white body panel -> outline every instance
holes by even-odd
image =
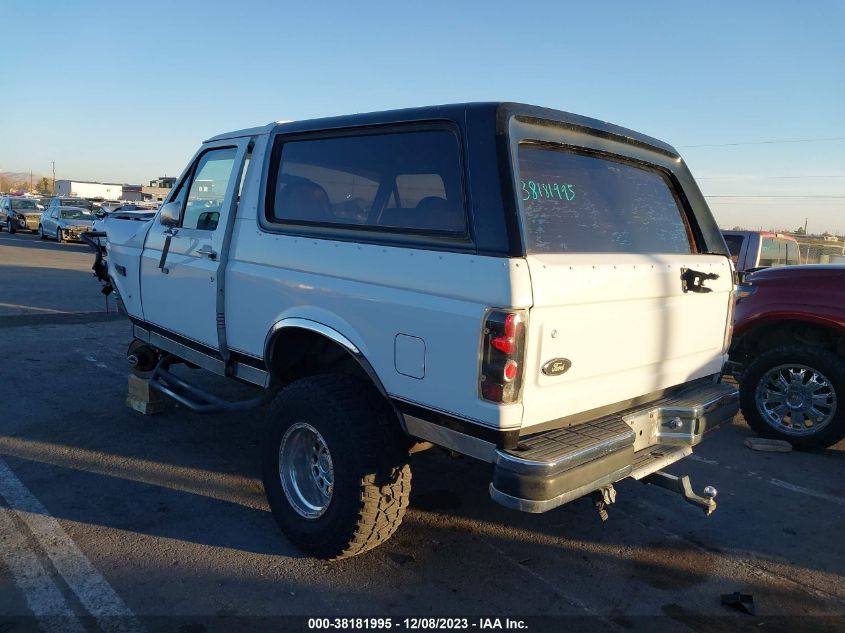
[[[268,136],[264,133],[256,139],[236,210],[228,263],[222,272],[219,262],[197,255],[204,246],[220,254],[224,250],[225,213],[214,231],[179,229],[171,241],[164,274],[159,266],[166,230],[157,218],[129,240],[109,240],[110,270],[117,264],[127,267],[127,277],[115,278],[130,315],[217,350],[216,275],[225,274],[225,327],[229,349],[263,360],[268,334],[287,318],[307,319],[328,327],[352,342],[370,363],[390,396],[500,429],[527,427],[641,396],[720,371],[725,359],[722,349],[733,277],[728,258],[708,255],[550,255],[509,258],[283,235],[262,230],[257,219]],[[502,406],[479,397],[479,363],[483,316],[489,307],[530,309],[521,403]],[[711,293],[682,293],[680,267],[719,274],[718,280],[705,282]],[[541,366],[555,357],[572,361],[570,370],[559,376],[543,376]],[[220,139],[202,148],[239,145],[237,165],[243,160],[248,138]],[[138,236],[147,233],[142,255]]]
[[[128,314],[135,318],[144,320],[144,313],[141,301],[140,278],[141,257],[144,246],[144,240],[152,223],[144,222],[117,220],[110,220],[106,218],[102,223],[102,230],[106,231],[108,237],[107,241],[109,274],[114,281],[118,293]],[[116,268],[121,266],[125,274]]]
[[[262,358],[267,334],[275,323],[290,317],[306,318],[331,327],[351,341],[371,363],[389,395],[500,428],[518,428],[522,421],[522,404],[499,406],[478,398],[478,366],[482,316],[488,305],[526,307],[531,306],[531,282],[527,266],[523,260],[315,239],[267,233],[257,226],[259,170],[252,170],[246,178],[233,236],[227,280],[226,313],[229,347]],[[397,370],[395,339],[398,333],[422,339],[425,350],[423,379],[408,376]],[[262,159],[257,146],[251,164],[259,165]]]
[[[731,265],[725,256],[689,255],[556,254],[528,257],[534,293],[534,306],[530,312],[526,362],[527,372],[523,391],[524,427],[626,401],[719,372],[726,359],[722,351],[729,303],[733,286]],[[712,293],[682,292],[681,267],[720,276],[704,283]],[[572,368],[558,376],[545,376],[539,368],[556,357],[569,359]]]

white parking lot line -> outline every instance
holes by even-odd
[[[63,529],[55,518],[50,515],[45,507],[25,486],[15,475],[4,461],[0,458],[0,496],[4,497],[9,507],[22,519],[64,580],[90,614],[96,618],[100,628],[108,633],[135,633],[144,630],[131,611]]]
[[[701,457],[697,455],[690,455],[688,459],[698,462],[717,466],[770,484],[796,493],[820,499],[835,504],[845,506],[845,498],[835,496],[827,493],[791,483],[774,478],[770,478],[763,476],[751,471],[746,471],[733,466],[720,464],[718,461]]]
[[[20,532],[12,519],[12,510],[0,506],[0,556],[11,573],[14,583],[23,596],[32,614],[39,619],[41,629],[46,633],[85,633],[85,630],[36,555],[27,546],[26,540]]]

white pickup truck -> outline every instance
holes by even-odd
[[[203,143],[152,222],[106,222],[108,257],[96,267],[109,290],[114,289],[134,326],[128,357],[136,371],[151,373],[151,386],[195,411],[214,413],[268,405],[262,477],[271,510],[287,537],[306,552],[329,559],[359,554],[387,540],[399,525],[408,504],[411,479],[408,453],[433,444],[492,464],[491,497],[506,507],[540,513],[592,493],[600,512],[615,499],[614,483],[629,477],[672,488],[709,514],[715,507],[713,489],[695,495],[687,478],[668,475],[660,469],[688,455],[707,430],[733,417],[739,408],[736,388],[719,381],[731,335],[735,277],[725,243],[686,165],[672,146],[627,129],[568,113],[512,103],[479,103],[431,107],[274,124],[219,135]],[[181,362],[259,387],[256,397],[240,402],[223,401],[171,369]]]

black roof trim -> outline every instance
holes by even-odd
[[[676,158],[679,154],[672,146],[657,139],[611,123],[559,110],[512,102],[473,102],[469,103],[448,104],[347,115],[279,123],[274,128],[274,133],[295,133],[337,128],[366,127],[387,124],[439,120],[447,120],[462,124],[466,118],[487,116],[494,111],[500,123],[513,116],[531,122],[561,124],[572,128],[588,130],[592,133],[657,150]]]
[[[530,105],[506,102],[498,104],[499,108],[499,125],[503,124],[512,117],[530,123],[535,123],[541,125],[561,125],[570,129],[586,131],[594,135],[639,146],[658,151],[673,158],[677,158],[679,154],[672,146],[658,139],[615,124],[568,112]]]

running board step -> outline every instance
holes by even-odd
[[[264,390],[262,394],[255,398],[238,401],[228,401],[220,398],[178,377],[168,370],[170,365],[178,360],[175,356],[166,355],[158,363],[149,380],[150,388],[174,400],[194,412],[204,414],[220,413],[246,410],[259,407],[269,403],[275,396],[279,389],[271,387]]]

